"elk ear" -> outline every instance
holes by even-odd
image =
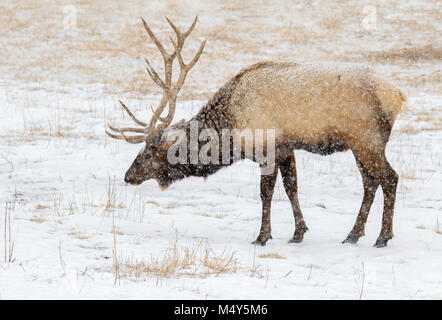
[[[186,131],[182,129],[172,129],[174,130],[169,130],[163,134],[158,145],[160,148],[164,150],[168,150],[172,145],[179,145],[182,143],[187,140],[186,133]]]
[[[185,122],[185,119],[181,119],[181,120],[172,125],[171,128],[175,128],[181,125]]]

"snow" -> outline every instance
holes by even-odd
[[[394,82],[408,93],[408,111],[398,117],[387,150],[387,158],[400,175],[394,219],[394,237],[383,250],[372,247],[380,231],[383,205],[382,192],[378,190],[366,227],[366,235],[355,245],[341,244],[354,224],[362,199],[362,182],[351,152],[324,157],[301,151],[295,151],[298,173],[299,201],[309,230],[301,244],[286,243],[295,230],[292,212],[279,175],[272,204],[272,238],[264,248],[250,244],[258,235],[261,217],[261,202],[259,194],[259,168],[253,162],[245,161],[222,170],[207,179],[187,178],[162,191],[150,180],[135,188],[123,182],[124,174],[141,147],[110,139],[104,135],[105,119],[115,123],[131,122],[119,109],[117,99],[121,99],[143,118],[149,118],[145,107],[160,99],[155,93],[141,94],[123,92],[111,94],[107,83],[80,81],[77,73],[65,76],[69,81],[54,81],[55,75],[46,81],[33,81],[14,76],[19,67],[0,65],[5,75],[0,82],[0,237],[0,299],[350,299],[442,299],[442,139],[442,97],[438,81],[413,85],[413,79],[432,72],[440,75],[440,59],[411,65],[388,63],[373,67],[399,79]],[[123,262],[161,257],[175,241],[180,246],[196,246],[202,239],[218,254],[226,250],[235,254],[238,264],[237,272],[190,276],[184,272],[164,277],[145,275],[140,277],[120,276],[116,283],[113,268],[114,257]],[[263,53],[248,52],[231,66],[227,60],[212,69],[203,55],[200,68],[211,69],[200,90],[211,91],[237,71],[261,58]],[[176,119],[190,119],[206,101],[202,96],[197,99],[178,99]],[[6,238],[6,245],[13,243],[12,262],[5,261],[5,205],[10,206],[11,242]],[[286,50],[285,45],[265,51],[265,59]],[[313,50],[314,57],[323,59],[320,49],[303,46],[302,51]],[[211,53],[223,45],[208,41]],[[322,29],[311,19],[305,19],[304,24],[314,24],[317,33]],[[277,253],[282,259],[259,257],[266,254]],[[359,43],[363,51],[371,46],[362,39]],[[211,21],[202,16],[199,28]],[[383,12],[390,12],[393,20],[394,8],[382,8]],[[213,21],[220,25],[225,20],[219,16]],[[389,31],[385,22],[378,33]],[[83,55],[75,60],[79,64],[86,59]],[[197,90],[194,84],[182,90]],[[301,13],[292,13],[292,17],[302,18]],[[111,210],[105,210],[110,196]],[[142,68],[138,63],[129,70]],[[114,235],[116,240],[116,256],[114,252]],[[425,10],[435,8],[428,3]],[[242,8],[234,17],[240,17]]]

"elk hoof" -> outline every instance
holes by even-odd
[[[356,244],[361,236],[360,234],[350,233],[344,241],[342,241],[343,244],[348,243],[352,244]]]
[[[358,240],[358,238],[348,237],[343,241],[342,240],[342,244],[350,243],[351,244],[356,244]]]
[[[262,235],[260,234],[256,240],[251,243],[252,244],[254,245],[265,246],[267,241],[270,239],[273,239],[271,235]]]
[[[292,238],[288,240],[288,243],[301,243],[303,240],[303,236],[299,237],[297,237],[293,236]]]
[[[382,248],[387,246],[387,242],[383,242],[377,241],[376,242],[374,245],[374,247],[378,248]]]
[[[306,226],[295,230],[294,236],[287,242],[290,243],[300,243],[303,241],[304,233],[308,231],[308,229]]]
[[[358,242],[359,238],[365,235],[365,234],[364,230],[358,230],[358,228],[353,228],[351,232],[349,233],[347,237],[342,243],[344,244],[346,243],[355,244]]]
[[[382,236],[383,235],[379,236],[374,246],[374,247],[378,248],[382,248],[387,246],[387,242],[394,236],[390,235],[386,235]]]

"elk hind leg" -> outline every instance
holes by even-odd
[[[385,168],[384,166],[383,174],[380,179],[380,183],[382,187],[384,195],[384,206],[382,222],[382,226],[380,234],[374,246],[380,248],[386,246],[388,241],[394,237],[393,230],[393,219],[395,200],[396,196],[396,192],[398,181],[398,175],[393,169],[385,159]]]
[[[357,165],[359,170],[362,177],[364,193],[363,198],[362,204],[355,223],[351,231],[343,242],[344,243],[357,243],[360,237],[365,235],[365,226],[377,189],[379,185],[379,181],[372,176],[362,164],[356,155],[355,157]]]
[[[375,244],[375,247],[385,247],[387,243],[393,236],[393,221],[394,207],[396,195],[396,191],[398,180],[398,176],[388,162],[385,156],[384,150],[381,152],[364,152],[356,155],[359,159],[363,167],[378,181],[382,188],[384,197],[384,205],[381,232]]]

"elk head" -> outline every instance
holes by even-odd
[[[154,43],[162,55],[164,62],[164,69],[165,75],[163,80],[152,66],[148,59],[145,59],[147,72],[151,78],[163,91],[162,97],[157,108],[152,110],[153,114],[151,119],[148,124],[136,118],[126,105],[120,101],[121,106],[139,127],[116,128],[109,124],[107,125],[111,132],[105,131],[112,138],[124,140],[129,143],[137,144],[145,142],[145,146],[140,152],[126,173],[124,181],[128,183],[138,185],[149,179],[155,179],[159,184],[161,188],[165,188],[170,185],[173,181],[184,177],[185,173],[170,164],[167,159],[167,151],[170,143],[166,138],[166,132],[170,131],[173,118],[175,113],[177,96],[184,83],[189,70],[196,64],[201,55],[205,45],[206,41],[203,41],[196,54],[190,62],[185,65],[181,53],[185,41],[196,25],[197,16],[188,30],[183,33],[166,17],[166,19],[176,35],[176,40],[170,39],[174,48],[173,54],[168,54],[161,43],[149,27],[143,18],[141,18],[145,29],[150,38]],[[180,72],[176,83],[172,83],[172,78],[173,64],[176,57],[179,65]],[[129,132],[140,133],[140,135],[135,135],[129,136],[124,133]],[[165,117],[161,115],[168,105],[168,113]]]

